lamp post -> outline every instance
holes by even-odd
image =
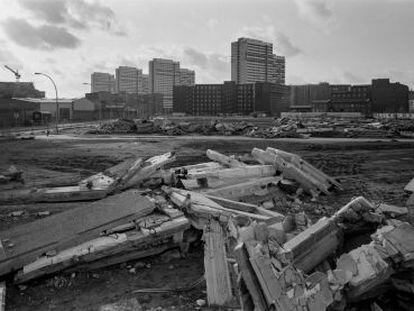
[[[53,79],[48,75],[44,73],[38,72],[33,73],[36,75],[42,75],[48,78],[52,83],[55,89],[56,101],[56,120],[55,124],[56,130],[56,134],[58,134],[58,129],[59,111],[58,96],[58,92],[57,87]]]

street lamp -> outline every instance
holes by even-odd
[[[58,128],[59,112],[58,95],[57,87],[53,79],[48,75],[44,73],[38,72],[33,73],[36,75],[42,75],[48,78],[52,83],[55,89],[56,99],[56,120],[55,124],[56,128],[56,134],[58,134]]]

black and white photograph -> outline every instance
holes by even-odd
[[[414,0],[0,0],[0,311],[414,311]]]

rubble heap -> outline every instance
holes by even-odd
[[[47,202],[92,201],[87,205],[43,218],[0,233],[0,279],[12,275],[15,283],[21,284],[46,275],[101,268],[162,253],[176,247],[184,257],[195,237],[189,232],[198,230],[203,232],[205,277],[208,305],[225,306],[237,302],[243,310],[344,310],[349,304],[369,299],[379,307],[375,299],[382,292],[377,289],[385,286],[412,297],[414,285],[412,279],[414,264],[414,228],[408,223],[395,219],[408,213],[407,208],[383,204],[374,204],[362,197],[355,198],[330,217],[324,217],[313,223],[304,212],[287,215],[278,212],[275,203],[284,200],[295,200],[300,195],[316,201],[320,195],[329,195],[343,188],[339,182],[316,168],[297,155],[273,148],[262,149],[254,148],[251,153],[257,164],[248,164],[233,156],[224,155],[213,150],[205,151],[211,162],[166,169],[177,158],[173,152],[146,159],[130,159],[81,181],[77,185],[62,187],[3,191],[0,195],[1,203],[20,202],[26,203]],[[371,242],[345,251],[346,238],[361,232],[371,235]],[[0,282],[0,303],[5,290],[5,286]]]
[[[261,138],[281,138],[288,137],[292,138],[323,137],[372,137],[385,138],[414,137],[414,128],[412,120],[392,119],[345,119],[322,116],[317,117],[307,118],[302,120],[285,117],[274,119],[273,122],[268,122],[263,125],[257,125],[244,121],[237,121],[213,120],[208,123],[198,123],[182,121],[173,122],[167,119],[141,120],[126,120],[122,119],[111,122],[104,123],[88,133],[93,134],[117,134],[124,133],[147,134],[159,134],[173,136],[196,134],[204,135],[243,136]]]

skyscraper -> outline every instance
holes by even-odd
[[[190,86],[195,84],[195,71],[187,69],[181,68],[179,71],[179,77],[180,75],[179,81],[179,85],[185,85]]]
[[[131,93],[138,93],[139,89],[139,87],[138,89],[140,77],[142,77],[142,70],[134,67],[122,66],[121,66],[116,69],[116,92],[118,93],[122,92]]]
[[[273,44],[259,40],[247,38],[239,38],[238,41],[232,42],[231,47],[231,80],[239,84],[261,82],[284,83],[284,57],[280,57],[273,54]]]
[[[164,108],[167,112],[171,112],[173,107],[173,87],[176,85],[193,85],[195,81],[195,72],[187,69],[180,69],[180,65],[179,62],[167,59],[155,58],[149,62],[149,88],[151,93],[160,93],[164,95],[163,100]]]
[[[142,78],[139,84],[139,93],[142,94],[148,94],[150,93],[149,84],[149,75],[147,74],[142,74]]]
[[[91,92],[93,93],[102,91],[114,93],[115,91],[115,82],[114,75],[107,73],[99,72],[95,72],[91,74]]]
[[[275,83],[282,84],[284,85],[285,83],[285,57],[283,56],[276,56],[275,61]]]

